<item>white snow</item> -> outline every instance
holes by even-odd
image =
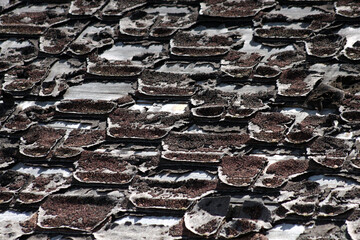
[[[104,100],[114,100],[127,95],[130,92],[135,92],[132,88],[132,84],[123,82],[119,83],[113,83],[91,82],[89,83],[85,83],[81,85],[74,86],[69,88],[64,95],[64,100],[77,99],[83,99]]]
[[[107,50],[98,57],[100,57],[109,60],[119,61],[124,60],[132,60],[134,56],[140,55],[148,53],[155,53],[153,54],[159,53],[163,51],[163,45],[155,45],[155,44],[148,47],[146,47],[139,45],[124,45],[124,44],[120,42],[118,43],[117,43],[111,48]]]
[[[317,10],[310,7],[306,7],[302,8],[298,7],[287,7],[283,6],[279,9],[275,9],[269,12],[269,14],[280,14],[285,16],[291,19],[299,19],[308,16],[315,15],[323,13],[322,11]]]
[[[68,177],[72,175],[72,172],[69,170],[65,168],[46,168],[42,167],[28,166],[22,163],[18,163],[11,169],[22,173],[34,175],[36,177],[40,175],[41,174],[61,174],[65,177]]]
[[[285,240],[283,239],[290,240],[295,240],[305,231],[305,227],[301,225],[289,224],[280,224],[269,230],[266,236],[269,240]]]
[[[17,212],[10,210],[6,210],[8,211],[2,212],[0,214],[0,222],[9,221],[24,221],[28,219],[31,215],[33,213],[27,212]]]
[[[74,122],[59,121],[55,121],[47,124],[44,124],[44,126],[55,128],[75,129],[91,129],[91,125],[89,124],[85,124]]]
[[[199,171],[195,171],[186,173],[164,173],[156,175],[152,177],[149,177],[149,179],[152,179],[160,181],[185,181],[190,179],[205,180],[212,180],[216,178],[215,175],[212,175],[204,171],[197,170]]]
[[[192,74],[207,73],[211,73],[215,71],[217,71],[216,70],[212,64],[208,63],[196,63],[176,62],[171,62],[163,65],[157,69],[156,70],[160,72],[180,73],[185,74]]]
[[[343,186],[344,187],[356,185],[356,183],[355,182],[344,178],[338,177],[329,176],[321,175],[315,175],[308,178],[310,179],[308,180],[313,181],[319,183],[321,187],[325,187],[334,188]]]
[[[144,11],[151,14],[165,15],[170,14],[189,14],[190,12],[190,10],[188,8],[184,7],[172,7],[160,6],[162,7],[148,8],[144,10]]]
[[[127,216],[115,221],[115,223],[123,225],[123,224],[127,224],[129,223],[134,224],[151,225],[155,225],[172,226],[176,224],[180,221],[180,218],[167,216],[149,216],[139,217],[131,216]]]
[[[170,112],[174,114],[183,114],[188,106],[187,104],[179,103],[175,103],[163,104],[144,102],[144,103],[140,101],[138,103],[134,105],[129,108],[131,110],[138,110],[142,112],[146,112],[144,111],[151,112]]]
[[[352,47],[355,42],[360,41],[360,27],[356,27],[348,26],[344,28],[341,28],[338,32],[338,34],[344,37],[346,37],[346,45],[344,46],[344,50],[345,49],[349,47]]]

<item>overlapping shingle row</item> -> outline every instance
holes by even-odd
[[[265,239],[359,239],[359,170],[360,72],[359,4],[351,1],[291,0],[284,1],[262,0],[169,0],[99,1],[89,0],[55,1],[39,0],[23,1],[11,0],[0,2],[0,67],[1,79],[0,114],[0,239],[24,239],[31,240],[54,239],[239,239],[246,240]]]

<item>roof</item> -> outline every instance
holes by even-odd
[[[359,239],[360,209],[360,130],[360,67],[360,5],[357,1],[339,0],[133,0],[90,0],[6,0],[0,3],[0,239],[39,240],[52,239],[92,240],[121,239],[227,239],[252,240]]]

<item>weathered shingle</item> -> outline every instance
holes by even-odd
[[[360,60],[359,2],[346,0],[135,0],[131,1],[119,0],[0,0],[0,239],[20,240],[191,239],[287,240],[326,239],[359,240],[360,98]]]

